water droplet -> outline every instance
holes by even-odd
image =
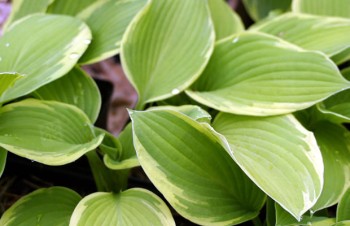
[[[232,43],[237,43],[239,41],[239,37],[237,37],[233,39]]]
[[[77,59],[80,55],[77,53],[71,53],[70,56],[71,59]]]
[[[180,93],[180,90],[178,89],[173,89],[172,92],[173,95],[176,95]]]
[[[83,43],[88,45],[89,43],[90,45],[91,41],[92,40],[87,39],[83,40]]]
[[[6,43],[5,46],[8,47],[10,46],[10,43]]]

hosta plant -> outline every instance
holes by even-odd
[[[256,23],[246,28],[238,15],[224,0],[41,0],[34,3],[23,0],[13,0],[13,10],[4,27],[4,33],[0,40],[0,162],[1,173],[5,168],[7,152],[44,164],[55,166],[71,163],[85,155],[88,159],[97,187],[96,192],[83,197],[71,189],[62,187],[41,188],[21,198],[2,215],[0,225],[176,225],[172,214],[178,214],[197,225],[235,225],[250,221],[255,225],[350,225],[350,133],[345,125],[350,122],[350,67],[350,0],[295,0],[291,1],[265,0],[243,0],[244,7]],[[93,79],[82,70],[81,66],[98,62],[119,54],[124,72],[138,94],[138,101],[134,109],[128,109],[131,120],[117,138],[104,129],[94,126],[100,110],[101,100],[99,91]],[[127,183],[130,169],[140,166],[163,197],[143,188],[129,188]]]

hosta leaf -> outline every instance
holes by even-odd
[[[67,0],[54,0],[54,2],[48,7],[47,12],[47,13],[56,14],[63,14],[68,15],[75,16],[84,9],[93,4],[97,0],[81,0],[77,1]]]
[[[116,226],[133,225],[150,225],[159,226],[168,225],[170,226],[175,224],[169,209],[163,201],[157,196],[149,191],[144,189],[134,188],[135,189],[130,189],[117,194],[100,192],[92,194],[83,198],[76,208],[71,218],[69,226],[79,226],[92,225],[107,226],[112,225]]]
[[[54,100],[74,105],[83,110],[93,123],[95,122],[97,118],[100,111],[101,105],[101,96],[98,88],[96,84],[93,79],[78,67],[74,67],[69,73],[64,76],[40,88],[33,93],[34,96],[40,99],[45,100]]]
[[[290,7],[292,0],[243,0],[244,5],[248,13],[253,20],[258,21],[266,17],[271,13],[282,13],[288,10]]]
[[[0,97],[0,103],[11,100],[29,93],[42,86],[66,74],[76,63],[81,54],[86,50],[87,46],[86,41],[91,39],[91,35],[88,27],[79,20],[68,16],[50,15],[32,15],[24,18],[13,24],[4,35],[0,38],[0,59],[0,72],[16,72],[26,77],[20,79]]]
[[[322,153],[324,164],[324,184],[322,192],[316,204],[312,208],[313,212],[333,205],[338,202],[345,191],[350,185],[350,144],[349,140],[350,134],[343,126],[330,123],[331,122],[320,122],[315,126],[313,131],[316,137],[317,141]]]
[[[338,65],[342,64],[349,60],[350,60],[350,47],[337,54],[333,56],[332,55],[332,60]]]
[[[350,41],[348,37],[350,36],[350,19],[337,18],[299,14],[288,13],[259,24],[259,25],[250,30],[256,30],[277,36],[287,41],[309,50],[318,50],[323,52],[329,56],[332,56],[350,47]]]
[[[224,148],[225,141],[206,123],[199,123],[179,112],[167,110],[165,111],[157,110],[142,112],[130,112],[133,125],[134,144],[141,166],[152,182],[174,208],[179,213],[184,217],[200,225],[228,225],[237,224],[251,219],[257,216],[265,200],[265,195],[246,176],[230,157],[231,151]]]
[[[1,177],[4,171],[6,164],[7,155],[7,151],[4,149],[0,147],[0,177]]]
[[[23,76],[19,74],[15,73],[9,73],[3,72],[5,73],[0,73],[0,96],[8,89],[12,87],[18,79],[24,78],[23,77]]]
[[[350,220],[346,220],[348,221],[344,221],[336,222],[338,223],[331,225],[334,226],[350,226]]]
[[[221,113],[216,118],[213,124],[214,129],[219,133],[225,136],[233,152],[234,159],[247,175],[267,194],[295,217],[300,220],[301,215],[314,205],[321,192],[323,184],[323,166],[322,157],[313,134],[303,128],[299,122],[291,115],[283,116],[265,117],[263,118],[259,117],[243,116]]]
[[[342,197],[338,205],[337,210],[337,222],[346,221],[350,221],[350,187],[349,187]]]
[[[77,193],[67,188],[61,187],[52,187],[50,188],[45,188],[39,189],[21,198],[5,212],[0,220],[0,225],[13,226],[23,226],[46,225],[64,226],[68,225],[72,213],[81,198]]]
[[[287,113],[307,108],[333,94],[349,87],[349,82],[342,77],[335,64],[326,57],[318,52],[306,51],[275,37],[259,33],[246,32],[226,39],[218,43],[206,69],[190,90],[185,91],[190,97],[203,104],[218,110],[235,114],[254,115],[274,115]]]
[[[38,13],[44,13],[46,10],[49,4],[50,4],[55,0],[36,0],[34,5],[32,1],[22,0],[13,0],[11,5],[12,6],[11,13],[7,19],[5,24],[3,30],[6,30],[7,27],[15,21],[31,14]]]
[[[127,76],[137,91],[139,95],[138,105],[142,107],[145,103],[164,99],[177,94],[192,84],[198,77],[207,63],[212,52],[215,39],[214,29],[211,21],[210,14],[206,1],[198,0],[153,0],[147,6],[142,13],[138,15],[128,28],[122,42],[121,53],[121,59]]]
[[[219,40],[227,37],[235,33],[236,33],[240,32],[244,30],[244,26],[240,18],[230,7],[224,0],[209,0],[208,2],[212,20],[213,20],[215,31],[216,36],[216,40]]]
[[[93,38],[90,46],[79,61],[81,64],[91,64],[100,61],[117,54],[119,52],[121,40],[127,27],[136,14],[142,9],[147,2],[147,0],[133,0],[121,1],[109,0],[107,1],[99,1],[87,8],[78,15],[78,17],[84,20],[91,30]]]
[[[74,106],[53,101],[43,101],[31,99],[26,100],[10,104],[5,106],[0,109],[0,146],[17,155],[49,165],[60,165],[75,161],[77,159],[87,152],[96,148],[102,141],[103,135],[95,137],[90,121],[82,111]]]
[[[105,155],[104,158],[104,162],[107,167],[111,169],[117,170],[126,169],[132,168],[140,165],[137,158],[135,149],[134,149],[132,136],[132,132],[131,123],[129,123],[120,134],[118,138],[118,142],[120,142],[121,147],[118,149],[120,149],[116,154],[114,158],[110,155]],[[117,143],[117,139],[113,137],[111,140],[113,139],[113,143]],[[107,147],[111,148],[116,145],[111,144]]]
[[[318,15],[334,16],[339,17],[343,17],[350,18],[350,0],[331,0],[333,1],[325,0],[293,0],[292,7],[292,11]]]

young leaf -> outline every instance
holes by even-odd
[[[6,163],[7,155],[7,151],[4,149],[0,147],[0,177],[1,177],[4,171]]]
[[[163,99],[176,95],[189,86],[197,79],[207,63],[212,52],[215,39],[214,30],[209,11],[206,1],[200,0],[154,0],[149,2],[143,11],[136,17],[128,28],[123,38],[121,50],[121,59],[127,76],[139,94],[138,106],[141,107],[146,103]]]
[[[324,165],[324,184],[322,192],[316,204],[311,208],[314,212],[328,207],[338,203],[343,194],[350,185],[350,142],[349,140],[350,134],[343,126],[330,123],[330,122],[322,121],[315,126],[313,131],[316,137],[317,141],[322,153]]]
[[[250,16],[253,20],[258,21],[267,17],[272,13],[282,13],[290,9],[290,7],[292,0],[243,0],[243,1],[245,8]]]
[[[350,187],[348,187],[348,188],[344,194],[343,195],[338,205],[337,210],[337,222],[346,221],[350,221],[350,214],[349,216],[350,210]]]
[[[267,194],[297,219],[299,220],[301,216],[315,204],[321,192],[323,184],[323,166],[322,157],[313,134],[303,128],[301,124],[291,115],[268,117],[260,117],[242,116],[220,113],[216,118],[213,124],[214,129],[219,133],[225,136],[233,152],[233,158],[248,176]]]
[[[192,98],[201,103],[218,110],[230,113],[248,115],[256,115],[261,116],[283,114],[307,108],[337,92],[349,88],[349,82],[342,77],[335,64],[322,54],[318,52],[303,50],[276,37],[260,33],[246,32],[223,40],[216,45],[215,50],[206,69],[202,75],[186,93]]]
[[[15,84],[0,97],[0,103],[11,100],[29,93],[42,86],[66,74],[75,64],[87,47],[86,40],[91,40],[91,34],[87,26],[77,19],[68,16],[48,15],[32,15],[24,18],[13,24],[4,35],[0,38],[0,72],[16,72],[24,76],[24,78],[17,80]]]
[[[79,158],[87,152],[96,148],[102,142],[103,134],[95,137],[91,123],[85,114],[79,109],[74,106],[53,101],[43,101],[31,99],[26,100],[10,104],[0,108],[0,146],[17,155],[48,165],[60,165],[72,162]]]
[[[216,37],[216,41],[227,37],[235,33],[236,33],[240,32],[244,30],[244,26],[240,18],[230,7],[224,0],[209,0],[208,3],[211,15],[214,25]]]
[[[101,107],[101,96],[98,88],[96,84],[93,79],[82,70],[78,67],[74,67],[69,73],[64,76],[50,83],[43,86],[34,92],[33,95],[39,99],[46,100],[54,100],[69,104],[75,105],[86,113],[86,114],[93,123],[96,121]]]
[[[24,78],[22,77],[24,76],[16,73],[9,73],[3,72],[5,73],[0,73],[0,96],[8,89],[12,87],[18,79]]]
[[[56,14],[63,14],[73,16],[75,16],[84,9],[96,2],[96,0],[81,0],[77,1],[67,0],[54,0],[54,2],[48,7],[47,12],[47,13]]]
[[[5,24],[4,24],[3,28],[4,32],[8,26],[17,20],[31,14],[38,13],[44,13],[46,10],[49,4],[50,4],[55,0],[36,0],[34,5],[32,1],[22,0],[13,0],[11,5],[12,6],[11,13],[7,19]]]
[[[350,41],[348,37],[350,36],[350,19],[339,18],[318,16],[303,14],[298,14],[288,13],[259,24],[251,29],[253,31],[259,31],[274,35],[303,48],[309,50],[316,50],[321,51],[330,56],[337,54],[350,47]]]
[[[119,52],[121,40],[127,27],[136,14],[144,7],[148,0],[133,0],[121,1],[109,0],[107,1],[98,1],[78,14],[78,18],[84,20],[91,30],[92,32],[93,39],[90,46],[79,61],[82,64],[91,64],[100,61],[117,54]]]
[[[132,120],[134,144],[141,166],[152,182],[177,212],[189,220],[201,225],[226,225],[237,224],[252,219],[257,216],[265,200],[265,196],[234,162],[230,156],[230,150],[225,150],[222,138],[206,123],[199,123],[179,112],[167,110],[158,110],[142,112],[129,112]]]
[[[162,226],[167,225],[171,226],[175,224],[169,209],[163,201],[159,197],[147,190],[138,188],[130,189],[117,194],[100,192],[89,195],[82,199],[77,206],[74,211],[70,221],[69,226],[101,225],[102,226],[112,225],[116,226],[133,225],[147,225]]]
[[[340,17],[350,18],[350,0],[331,0],[333,1],[325,0],[293,0],[292,6],[292,10],[293,12],[302,13],[331,16]]]
[[[52,187],[50,188],[45,188],[39,189],[21,198],[4,213],[0,220],[0,225],[13,226],[46,225],[53,225],[62,226],[67,225],[75,207],[81,199],[80,195],[70,189],[62,187]]]

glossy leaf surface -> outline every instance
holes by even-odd
[[[72,162],[79,158],[87,152],[95,149],[102,141],[103,135],[95,137],[91,123],[85,114],[79,109],[71,105],[61,103],[53,101],[43,101],[31,99],[26,100],[10,104],[0,108],[0,146],[17,155],[48,165],[61,165]]]
[[[78,67],[74,67],[70,72],[62,77],[40,88],[33,93],[34,96],[40,99],[45,100],[52,100],[59,101],[65,103],[74,105],[84,111],[93,124],[96,120],[100,111],[101,105],[101,95],[99,90],[96,84],[93,79]]]
[[[335,64],[322,54],[316,52],[303,50],[298,47],[272,36],[259,33],[246,32],[226,39],[218,43],[207,67],[201,76],[186,93],[195,100],[217,110],[237,114],[261,116],[283,114],[307,108],[333,94],[349,87],[349,82],[342,77]]]
[[[212,52],[215,39],[214,30],[209,11],[206,1],[198,0],[152,0],[146,7],[132,22],[123,38],[121,52],[121,58],[126,75],[136,89],[139,95],[138,105],[142,106],[146,103],[163,99],[170,97],[179,93],[192,84],[198,77],[203,70]]]
[[[152,182],[179,214],[200,225],[226,225],[237,224],[251,219],[257,216],[265,200],[265,196],[234,162],[230,156],[228,148],[222,137],[218,134],[206,123],[199,123],[179,112],[167,110],[163,111],[158,110],[142,112],[130,112],[133,124],[134,143],[141,166]]]
[[[323,185],[323,166],[322,157],[313,134],[302,127],[300,123],[291,115],[284,116],[264,117],[239,116],[230,114],[219,114],[216,118],[213,124],[214,129],[219,133],[225,136],[233,152],[234,159],[247,175],[267,194],[295,217],[298,219],[315,204],[321,192]]]
[[[98,1],[80,13],[79,13],[78,17],[85,21],[91,30],[93,38],[90,46],[79,61],[82,64],[91,64],[108,58],[119,53],[121,40],[128,25],[138,12],[144,7],[148,0],[124,0],[120,1],[110,0],[108,1]]]
[[[133,225],[148,225],[161,226],[166,225],[173,226],[175,223],[169,210],[165,203],[158,197],[154,194],[147,190],[143,189],[133,188],[122,192],[118,194],[100,192],[92,194],[83,198],[74,211],[70,221],[69,226],[79,226],[92,225],[107,226],[112,225],[116,226]]]
[[[86,40],[91,40],[91,33],[87,26],[77,19],[68,16],[50,15],[34,15],[22,19],[12,25],[0,39],[0,72],[17,72],[25,77],[20,79],[0,97],[0,103],[11,100],[29,93],[42,86],[62,76],[71,70],[87,47]]]
[[[340,17],[350,18],[350,0],[331,0],[333,1],[325,0],[293,0],[292,9],[292,11],[310,14],[321,15]]]
[[[348,37],[350,36],[350,19],[328,17],[300,14],[287,13],[262,23],[254,27],[252,30],[256,30],[277,36],[285,40],[308,50],[317,50],[323,52],[329,56],[333,56],[350,47],[350,41]]]
[[[64,226],[68,225],[73,210],[81,199],[80,195],[70,189],[62,187],[52,187],[50,188],[45,188],[39,189],[21,198],[4,213],[0,220],[0,225],[13,226],[22,226],[47,225]]]

